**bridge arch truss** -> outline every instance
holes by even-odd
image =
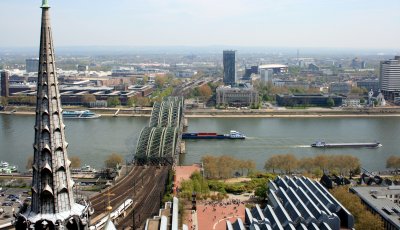
[[[153,109],[148,127],[143,128],[137,143],[135,154],[134,153],[135,164],[142,165],[172,165],[176,163],[180,149],[181,136],[183,127],[184,107],[184,102],[182,97],[168,97],[161,102],[157,102],[153,105]]]

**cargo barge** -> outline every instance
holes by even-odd
[[[225,134],[209,133],[183,133],[182,135],[182,139],[245,139],[246,137],[246,136],[237,131],[231,130],[229,134]]]
[[[320,141],[314,142],[316,143],[311,144],[311,147],[322,148],[359,148],[363,147],[372,148],[377,148],[382,146],[379,142],[363,143],[328,143]]]

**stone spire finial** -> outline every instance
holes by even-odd
[[[42,0],[42,4],[41,8],[50,8],[49,3],[48,5],[48,0]]]

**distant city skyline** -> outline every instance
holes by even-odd
[[[268,0],[152,0],[141,1],[123,0],[116,1],[94,0],[50,0],[52,11],[53,34],[56,46],[207,46],[220,45],[224,46],[299,47],[338,47],[342,48],[389,49],[400,50],[398,39],[400,35],[400,16],[398,12],[400,1],[396,0],[374,1],[352,0],[282,0],[278,1]],[[0,0],[0,7],[3,11],[0,15],[1,25],[0,47],[34,47],[39,43],[40,20],[40,0]]]

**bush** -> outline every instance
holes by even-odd
[[[225,187],[225,183],[218,181],[211,180],[208,182],[209,188],[212,191],[220,192],[224,192],[226,193]]]
[[[242,193],[246,192],[246,189],[244,185],[240,184],[227,184],[225,187],[225,191],[228,193],[238,194],[242,194]]]

